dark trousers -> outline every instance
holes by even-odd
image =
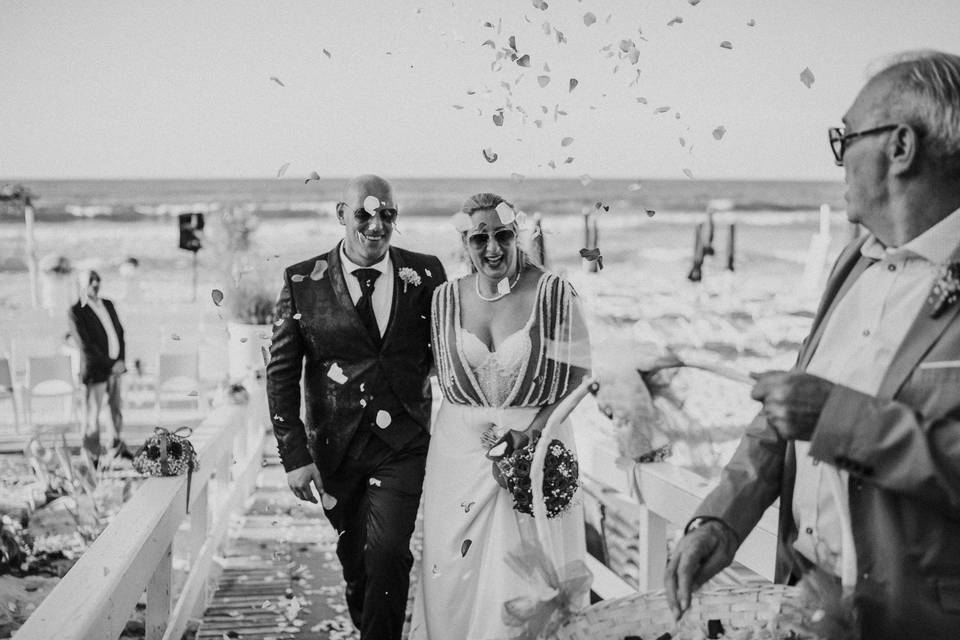
[[[336,507],[324,513],[339,533],[337,550],[346,583],[346,600],[352,620],[361,631],[361,640],[399,640],[402,634],[413,558],[410,549],[410,538],[413,532],[421,494],[429,436],[422,432],[396,452],[376,436],[370,437],[357,457],[347,456],[335,473],[325,480],[324,491],[337,499]]]

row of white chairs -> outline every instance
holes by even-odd
[[[10,358],[0,356],[0,412],[4,404],[9,404],[14,433],[30,432],[52,428],[68,428],[75,425],[82,430],[82,399],[83,387],[77,378],[70,355],[28,356],[21,382],[17,378]],[[197,410],[204,411],[208,405],[206,397],[209,386],[204,384],[199,375],[199,358],[197,352],[181,353],[159,353],[156,360],[155,375],[146,378],[152,389],[157,423],[164,400],[195,401]],[[55,401],[62,405],[62,411],[37,412],[37,403]],[[124,378],[136,377],[136,373],[130,372]]]

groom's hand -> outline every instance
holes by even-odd
[[[317,491],[317,495],[323,495],[323,485],[319,470],[314,463],[306,465],[290,471],[286,474],[289,487],[293,493],[298,499],[317,504],[317,499],[311,490],[310,486],[311,482],[315,485]]]

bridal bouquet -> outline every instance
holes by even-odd
[[[545,459],[543,488],[547,517],[552,518],[558,516],[568,508],[579,486],[578,463],[576,457],[560,440],[555,439],[550,442]],[[496,466],[514,499],[514,509],[521,513],[533,515],[530,472],[536,445],[540,437],[540,432],[533,432],[528,443],[496,461]]]

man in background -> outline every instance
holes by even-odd
[[[80,272],[80,298],[68,311],[71,333],[77,343],[81,357],[80,370],[81,381],[85,387],[85,409],[83,446],[96,461],[102,453],[99,416],[103,400],[106,395],[113,426],[113,447],[119,456],[132,458],[132,454],[121,439],[123,421],[121,402],[121,375],[126,371],[124,331],[112,302],[99,296],[101,278],[95,270]]]

